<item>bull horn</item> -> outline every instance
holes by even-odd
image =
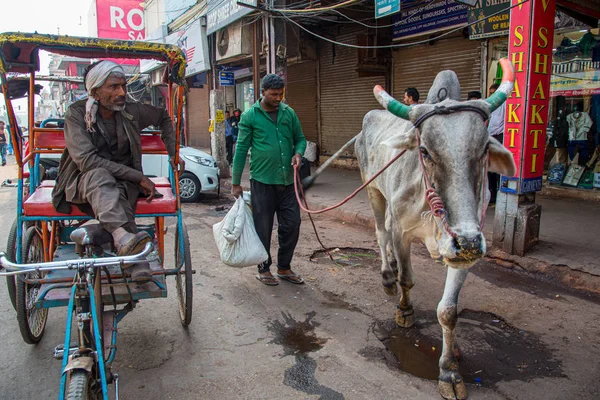
[[[393,114],[405,120],[409,120],[409,113],[412,107],[407,106],[396,100],[391,96],[379,85],[376,85],[373,90],[374,95],[377,100],[382,106]]]
[[[503,58],[499,60],[500,67],[502,67],[503,75],[501,83],[497,90],[493,94],[484,100],[490,105],[492,112],[501,106],[506,100],[510,95],[512,91],[514,86],[515,76],[515,72],[511,62],[507,58]]]

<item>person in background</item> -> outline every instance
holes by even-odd
[[[481,92],[479,91],[470,91],[467,96],[467,100],[478,100],[482,98]]]
[[[232,129],[232,124],[230,112],[226,110],[225,115],[225,126],[226,144],[227,160],[230,166],[233,160],[233,147],[234,139]]]
[[[419,98],[419,93],[417,89],[415,88],[410,87],[405,90],[404,97],[404,102],[405,104],[410,106],[416,104],[418,104]]]
[[[505,104],[504,104],[491,113],[488,125],[488,132],[491,137],[497,140],[501,143],[503,143],[504,126],[505,118]],[[500,175],[490,172],[488,174],[489,189],[491,194],[490,200],[490,204],[495,204],[497,196]],[[492,84],[489,89],[489,95],[491,96],[498,88],[500,84]]]
[[[261,283],[271,286],[280,284],[278,278],[297,284],[302,284],[305,280],[291,270],[291,263],[299,236],[301,219],[299,206],[296,199],[293,181],[294,175],[294,166],[300,167],[306,146],[306,142],[298,117],[292,108],[282,102],[285,83],[281,77],[275,74],[267,74],[262,81],[262,97],[240,117],[237,149],[235,153],[232,171],[232,194],[237,198],[244,193],[240,185],[248,151],[251,147],[250,174],[252,212],[256,231],[269,256],[267,261],[259,265],[257,278]],[[277,279],[270,271],[272,261],[270,253],[272,231],[275,213],[277,214],[279,246],[277,264]]]
[[[5,122],[1,121],[0,122],[0,151],[2,163],[2,167],[6,165],[7,145],[7,144],[9,140],[7,131],[5,129]]]

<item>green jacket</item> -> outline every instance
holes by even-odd
[[[298,117],[292,108],[283,103],[279,104],[277,123],[276,125],[267,112],[262,109],[259,99],[253,106],[242,114],[239,124],[238,140],[232,167],[232,185],[240,185],[241,176],[245,166],[248,150],[252,148],[250,163],[250,178],[265,184],[280,185],[293,185],[293,168],[291,164],[292,157],[297,153],[303,155],[306,148],[306,141]]]

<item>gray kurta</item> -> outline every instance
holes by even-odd
[[[89,204],[93,211],[92,215],[111,232],[119,226],[132,225],[132,219],[139,190],[139,183],[143,177],[141,162],[141,148],[140,131],[151,125],[158,127],[169,156],[175,156],[176,139],[172,122],[166,110],[152,106],[138,103],[127,103],[125,111],[117,112],[115,118],[117,132],[128,137],[131,157],[123,157],[122,151],[117,158],[111,149],[111,139],[99,114],[95,126],[95,132],[86,132],[84,119],[85,111],[85,99],[71,105],[66,114],[64,131],[66,147],[61,158],[57,182],[53,192],[53,204],[57,211],[69,214],[72,204]]]

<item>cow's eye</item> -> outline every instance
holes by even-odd
[[[424,146],[420,146],[420,150],[424,158],[430,161],[432,160],[432,159],[429,153],[425,147]]]

